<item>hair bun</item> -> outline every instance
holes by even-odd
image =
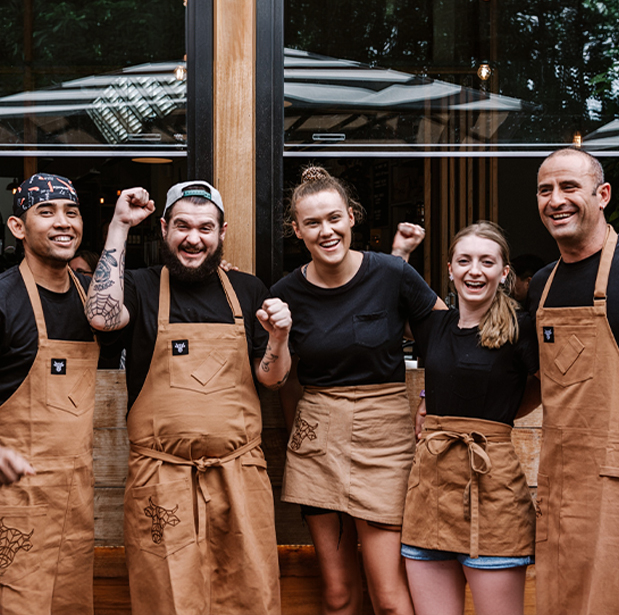
[[[302,183],[306,183],[324,180],[328,178],[329,174],[324,168],[315,166],[311,166],[306,168],[303,172],[301,177]]]

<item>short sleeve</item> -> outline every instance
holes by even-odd
[[[412,326],[414,322],[424,319],[433,309],[437,300],[437,295],[427,284],[424,280],[413,267],[405,263],[402,272],[400,291],[400,296],[405,308],[407,317]]]
[[[519,331],[518,340],[516,343],[516,352],[519,359],[523,364],[530,375],[537,373],[539,369],[539,351],[535,325],[529,314],[525,312],[519,312],[518,318],[519,324]]]

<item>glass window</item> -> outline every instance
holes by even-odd
[[[185,15],[182,0],[152,0],[146,4],[133,0],[67,0],[59,2],[47,2],[43,0],[10,0],[0,5],[0,25],[3,35],[0,41],[0,153],[16,153],[33,149],[56,152],[77,150],[90,153],[115,151],[129,154],[166,152],[172,155],[184,155],[186,141],[184,64],[185,42],[184,23]]]
[[[581,143],[592,149],[619,151],[619,125],[615,118],[619,113],[619,3],[576,0],[341,0],[335,3],[322,0],[285,0],[285,142],[288,155],[330,150],[416,152],[420,155],[465,152],[539,153],[559,144]]]

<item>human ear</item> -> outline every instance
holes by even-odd
[[[25,236],[25,224],[23,219],[15,216],[10,216],[7,221],[7,225],[9,229],[13,235],[16,239],[23,240]]]

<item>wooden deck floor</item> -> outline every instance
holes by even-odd
[[[320,584],[319,573],[312,546],[279,546],[281,577],[282,601],[282,615],[320,615]],[[124,549],[120,547],[97,547],[95,559],[95,578],[94,587],[95,615],[131,615],[127,574],[124,557]],[[525,615],[535,615],[535,578],[534,567],[529,567],[525,591]],[[467,589],[467,597],[465,615],[474,615],[474,610],[470,594]],[[366,594],[362,615],[374,615],[369,600]]]

